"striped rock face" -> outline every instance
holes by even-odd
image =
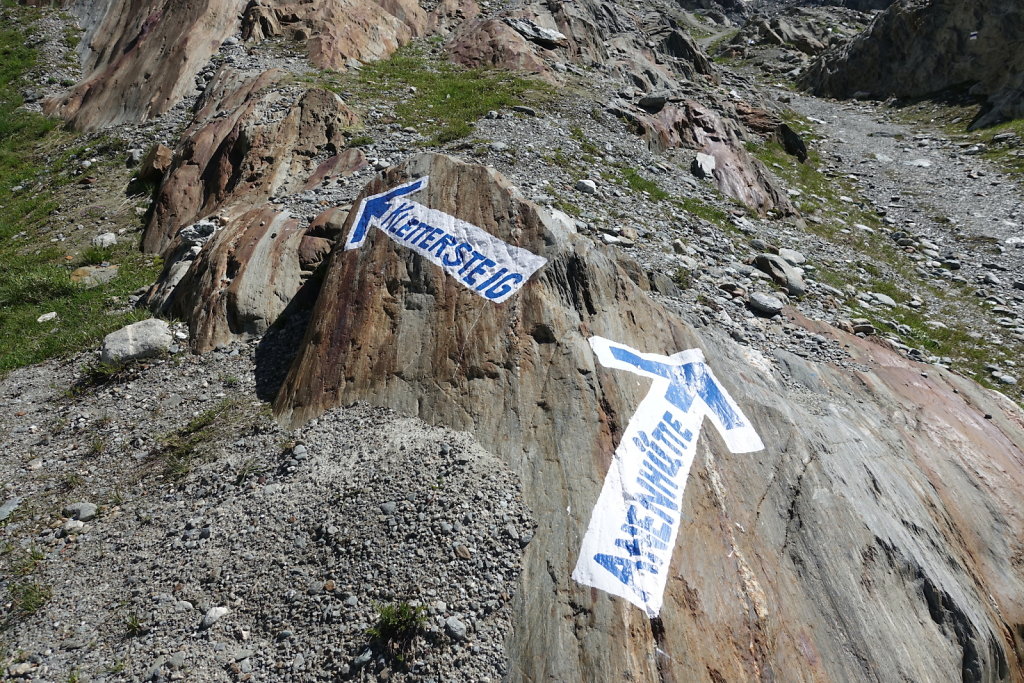
[[[1024,486],[1024,414],[1011,402],[956,375],[929,367],[928,372],[887,347],[791,315],[798,324],[844,343],[863,371],[853,372],[779,352],[784,374],[759,354],[708,328],[697,328],[649,296],[627,275],[634,267],[575,232],[563,219],[527,201],[496,171],[437,155],[422,155],[381,174],[362,191],[364,199],[428,175],[417,202],[482,228],[495,237],[548,260],[516,295],[496,305],[382,230],[372,230],[361,248],[330,253],[326,276],[302,343],[276,399],[275,411],[284,423],[299,424],[335,406],[364,401],[472,433],[515,471],[539,526],[525,553],[509,650],[512,680],[746,680],[784,676],[821,681],[887,670],[918,681],[1017,669],[1024,612],[1024,571],[1017,560],[1024,551],[1024,516],[1016,503]],[[612,533],[590,573],[574,573],[588,528],[606,482],[635,470],[636,462],[618,466],[623,438],[647,423],[630,424],[661,380],[672,409],[651,416],[651,425],[680,425],[660,449],[671,458],[670,441],[692,458],[689,479],[674,487],[659,473],[657,498],[633,493],[619,501],[631,521]],[[760,443],[732,444],[715,429],[698,430],[683,419],[692,406],[708,405],[709,398],[669,396],[678,381],[644,377],[689,350],[700,350],[719,390],[727,394]],[[592,577],[609,566],[622,576],[642,570],[656,545],[664,575],[646,585],[663,590],[658,611],[600,589],[612,579]],[[658,361],[651,366],[626,358],[641,374],[600,362],[590,340],[595,337]],[[674,544],[659,547],[665,517],[679,525]]]

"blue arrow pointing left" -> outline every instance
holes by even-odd
[[[390,210],[390,202],[396,198],[416,192],[424,188],[428,181],[428,177],[423,177],[396,187],[379,194],[364,198],[361,203],[353,223],[353,227],[345,243],[345,250],[358,248],[364,243],[371,226],[379,224],[380,218]]]

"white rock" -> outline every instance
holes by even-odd
[[[106,336],[103,341],[100,351],[102,364],[116,364],[140,358],[156,356],[167,352],[172,343],[172,335],[166,322],[153,318],[129,325]]]
[[[217,606],[209,609],[203,618],[200,625],[200,629],[204,630],[209,628],[230,611],[228,607],[224,606]]]
[[[69,517],[75,520],[86,522],[93,520],[96,516],[98,509],[95,504],[86,502],[79,502],[67,505],[63,510],[64,516]]]
[[[575,190],[588,194],[597,194],[597,186],[594,180],[584,179],[577,182],[575,186]]]
[[[48,312],[38,317],[37,320],[38,323],[43,323],[55,320],[57,319],[57,312]]]
[[[714,156],[703,153],[697,153],[691,164],[691,173],[697,177],[703,179],[711,177],[716,167],[716,160]]]
[[[897,302],[893,299],[887,295],[881,293],[875,292],[871,292],[871,296],[875,302],[886,306],[893,307],[897,306]]]
[[[99,248],[106,248],[111,247],[117,244],[117,236],[111,232],[103,233],[96,236],[92,239],[92,245]]]

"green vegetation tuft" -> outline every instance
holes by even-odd
[[[729,216],[727,212],[713,205],[695,197],[678,197],[673,199],[673,203],[688,213],[696,216],[704,220],[721,227],[732,226],[729,220]]]
[[[622,171],[622,177],[626,185],[636,192],[643,193],[647,193],[651,199],[658,201],[664,200],[670,198],[670,193],[661,188],[657,183],[642,176],[633,168],[624,168]]]
[[[402,601],[396,603],[377,605],[378,617],[376,623],[365,631],[373,644],[385,649],[389,654],[400,662],[411,649],[415,638],[421,633],[426,620],[425,608],[421,606],[415,606],[408,602]]]
[[[226,398],[190,421],[183,427],[161,438],[157,447],[150,458],[162,464],[165,476],[175,479],[183,478],[191,472],[196,463],[212,454],[218,435],[239,416],[239,404],[236,399]]]
[[[67,255],[52,241],[47,219],[57,206],[56,192],[72,181],[63,175],[76,151],[65,152],[49,173],[43,158],[44,149],[52,149],[71,135],[58,129],[56,121],[20,108],[24,104],[19,92],[25,86],[24,75],[36,65],[37,55],[25,38],[32,31],[26,18],[38,18],[38,13],[6,7],[7,25],[0,30],[0,377],[15,368],[74,353],[95,344],[103,335],[146,316],[137,311],[122,310],[120,299],[154,280],[159,266],[126,243],[103,257],[122,266],[114,281],[90,290],[71,283]],[[57,320],[39,324],[36,319],[47,312],[57,312]],[[92,262],[100,253],[84,254],[85,262]]]
[[[39,611],[52,598],[52,590],[47,586],[34,580],[21,580],[9,585],[8,590],[10,605],[4,624],[7,627],[30,617]]]

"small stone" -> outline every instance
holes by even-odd
[[[97,505],[86,502],[71,503],[63,508],[63,516],[84,522],[88,522],[94,519],[97,513]]]
[[[185,661],[185,652],[178,651],[169,657],[166,662],[167,667],[173,670],[178,670],[184,667]]]
[[[17,508],[21,502],[22,498],[15,496],[4,503],[0,508],[0,522],[5,521]]]
[[[13,677],[26,677],[37,667],[29,662],[22,662],[8,667],[9,674]]]
[[[92,246],[100,248],[107,248],[115,246],[117,243],[117,237],[115,233],[109,232],[103,233],[92,238]]]
[[[332,592],[336,589],[336,584],[334,580],[329,579],[325,582],[323,587],[324,591],[328,592]]]
[[[749,302],[750,309],[756,313],[768,317],[772,317],[782,312],[783,308],[783,303],[776,297],[760,292],[756,292],[750,295]]]
[[[515,112],[521,113],[528,116],[533,117],[537,117],[537,111],[530,107],[521,105],[517,105],[510,108]]]
[[[897,306],[897,302],[893,299],[887,295],[880,293],[875,292],[871,292],[871,297],[878,303],[889,307],[893,307]]]
[[[467,628],[465,624],[455,616],[451,616],[445,622],[445,630],[451,638],[457,641],[462,641],[466,639],[467,635]]]
[[[855,334],[863,334],[867,336],[875,335],[876,330],[870,322],[864,319],[856,319],[852,321],[852,329]]]
[[[594,180],[586,179],[582,179],[577,182],[575,186],[576,190],[584,193],[593,195],[597,193],[597,186]]]
[[[57,319],[58,315],[56,312],[48,312],[38,317],[37,320],[38,323],[44,323],[52,321]]]
[[[74,535],[81,532],[85,526],[85,522],[77,520],[69,520],[63,524],[61,528],[64,536]]]
[[[391,501],[380,504],[380,508],[383,513],[389,516],[391,516],[395,514],[397,510],[397,502]]]
[[[986,273],[982,279],[983,283],[995,286],[999,286],[1002,285],[1002,280],[995,275],[991,273]]]
[[[200,630],[205,630],[209,628],[230,611],[228,607],[224,606],[216,606],[209,609],[204,616],[200,624]]]
[[[472,556],[469,550],[465,545],[461,544],[457,544],[455,547],[455,552],[457,556],[468,561]]]

